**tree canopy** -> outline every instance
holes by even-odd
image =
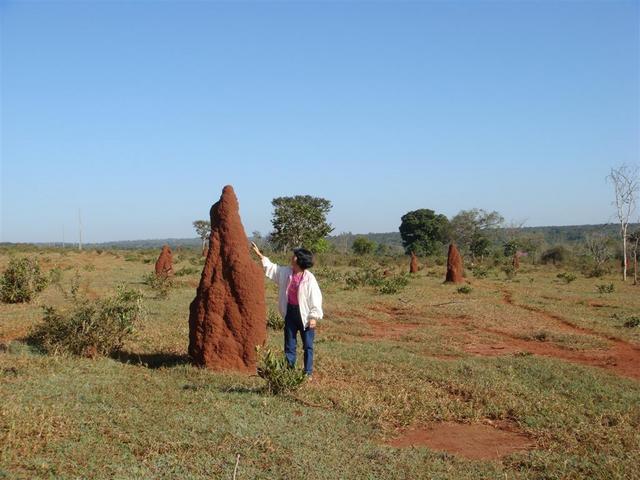
[[[486,254],[490,243],[485,234],[486,230],[499,227],[504,222],[504,218],[496,211],[489,212],[482,209],[475,208],[468,210],[462,210],[451,219],[450,226],[451,237],[456,243],[463,253],[470,253],[474,257],[481,257]]]
[[[353,243],[352,248],[355,254],[360,255],[372,254],[376,250],[377,244],[373,241],[363,236],[360,236],[355,239]]]
[[[411,211],[401,217],[400,233],[406,253],[414,252],[418,255],[429,255],[434,253],[449,239],[449,222],[446,216],[440,214],[436,214],[433,210],[427,209],[420,209]]]
[[[313,251],[320,240],[327,236],[334,229],[327,221],[326,217],[332,206],[331,202],[325,198],[298,195],[291,197],[279,197],[272,200],[274,209],[272,221],[273,230],[270,235],[270,242],[277,248],[284,250],[302,246]]]

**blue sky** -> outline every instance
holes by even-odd
[[[331,199],[334,232],[395,231],[406,211],[427,207],[449,216],[472,207],[498,210],[508,219],[527,220],[527,226],[609,222],[612,218],[611,187],[604,182],[611,165],[640,162],[640,2],[591,2],[222,2],[0,2],[1,73],[2,241],[60,241],[64,227],[67,241],[76,239],[77,210],[82,209],[86,241],[194,236],[191,221],[205,217],[225,184],[235,185],[246,230],[270,231],[272,197],[307,193]]]

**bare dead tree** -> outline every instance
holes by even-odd
[[[585,236],[585,246],[588,254],[593,260],[595,264],[594,272],[598,272],[594,274],[596,275],[600,274],[603,270],[605,264],[611,256],[611,251],[609,247],[609,237],[602,233],[592,233]]]
[[[624,164],[617,168],[612,168],[609,175],[605,178],[613,184],[615,197],[613,204],[616,209],[616,213],[620,226],[620,232],[622,240],[623,260],[623,281],[626,281],[627,275],[627,243],[629,220],[632,215],[635,211],[639,186],[639,172],[637,166],[631,166]]]

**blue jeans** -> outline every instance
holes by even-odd
[[[297,336],[298,330],[302,339],[304,354],[304,370],[307,375],[311,375],[313,368],[313,343],[315,335],[315,329],[304,329],[300,312],[299,306],[288,304],[285,318],[284,337],[284,347],[285,355],[290,366],[295,366],[296,360]]]

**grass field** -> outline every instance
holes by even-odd
[[[42,319],[42,305],[64,305],[65,299],[53,284],[28,305],[0,305],[0,478],[172,478],[189,479],[232,478],[237,464],[237,479],[270,478],[308,479],[403,478],[469,479],[473,478],[584,479],[640,478],[640,327],[624,327],[625,320],[640,314],[640,287],[624,284],[616,277],[589,279],[580,275],[570,284],[556,277],[562,268],[524,265],[510,281],[498,268],[478,280],[467,271],[471,292],[460,294],[456,286],[443,284],[444,268],[434,266],[421,270],[399,294],[383,295],[370,286],[347,291],[332,275],[351,268],[320,265],[316,269],[325,300],[325,317],[317,331],[315,378],[291,396],[270,396],[263,392],[264,380],[254,376],[215,373],[190,366],[186,357],[188,306],[199,280],[199,258],[189,250],[174,252],[175,270],[190,268],[196,272],[178,277],[167,298],[159,298],[141,279],[152,270],[157,252],[61,252],[52,250],[29,253],[38,258],[45,271],[60,268],[63,287],[79,275],[81,290],[90,299],[106,295],[118,284],[125,283],[144,291],[146,315],[142,325],[117,358],[85,358],[43,355],[24,341],[31,327]],[[409,432],[417,438],[436,424],[487,426],[498,432],[512,432],[526,439],[529,447],[495,459],[475,459],[402,440]],[[282,332],[269,330],[269,344],[280,349]],[[598,293],[597,285],[614,283],[614,293]],[[267,285],[268,304],[275,306],[275,287]],[[0,254],[0,267],[7,265],[7,252]]]

